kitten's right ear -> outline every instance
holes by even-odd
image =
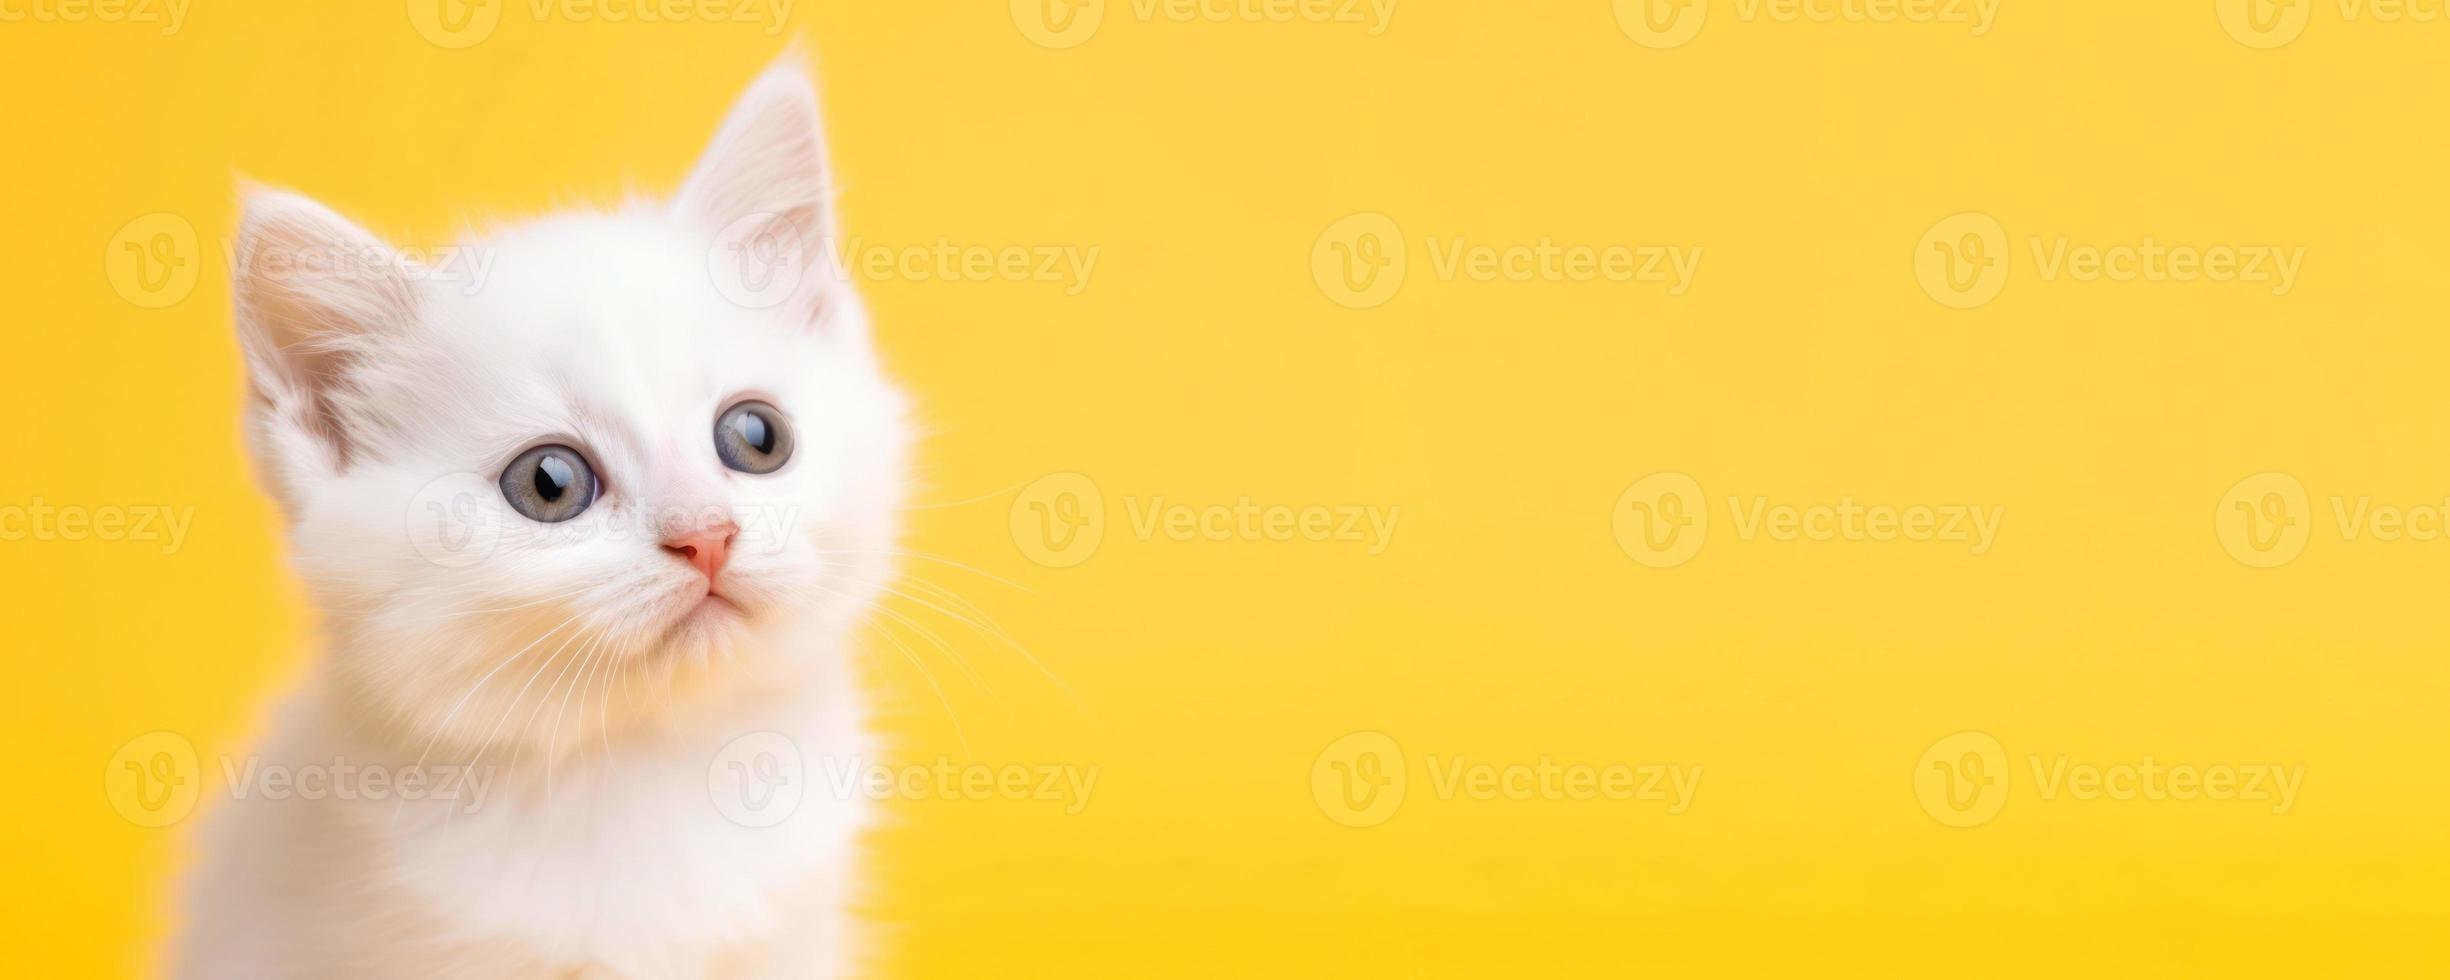
[[[802,56],[795,48],[781,55],[759,75],[739,97],[674,202],[676,211],[713,232],[745,219],[780,219],[796,234],[814,240],[833,235],[832,189],[815,92]]]
[[[249,186],[243,190],[242,214],[233,259],[233,292],[238,336],[249,369],[249,440],[268,490],[291,512],[305,482],[345,470],[354,451],[353,428],[367,420],[350,375],[376,345],[398,336],[415,321],[417,299],[406,264],[389,245],[317,202],[293,193]]]
[[[789,312],[811,327],[849,322],[833,316],[831,277],[821,273],[836,235],[832,185],[815,91],[802,56],[796,48],[783,54],[751,83],[737,101],[673,201],[673,214],[716,238],[711,257],[735,264],[717,277],[718,285],[738,287],[729,297],[761,308],[791,301]]]

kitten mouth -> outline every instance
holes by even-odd
[[[673,632],[724,625],[745,618],[746,610],[736,601],[717,590],[710,584],[700,597],[685,608],[672,624]]]

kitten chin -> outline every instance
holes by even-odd
[[[327,634],[320,666],[284,703],[263,743],[222,770],[246,774],[210,805],[172,959],[179,976],[835,975],[850,964],[856,936],[844,908],[858,869],[853,841],[870,816],[861,797],[826,795],[805,774],[871,749],[849,638],[890,575],[907,439],[902,397],[877,364],[860,300],[825,262],[835,222],[816,99],[803,68],[788,55],[749,84],[672,202],[544,217],[454,248],[488,270],[480,282],[438,274],[324,206],[289,192],[249,189],[238,235],[232,292],[249,375],[248,440]]]

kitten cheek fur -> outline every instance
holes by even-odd
[[[455,247],[487,269],[481,284],[407,261],[377,234],[294,192],[247,187],[233,282],[238,337],[249,373],[245,428],[262,483],[285,517],[294,565],[314,598],[325,646],[320,667],[286,705],[258,757],[473,766],[495,774],[482,812],[457,815],[434,801],[232,802],[211,824],[175,960],[184,975],[358,974],[450,962],[481,976],[604,966],[623,972],[704,973],[703,964],[780,956],[778,972],[825,972],[844,955],[848,840],[866,816],[855,800],[812,800],[773,834],[748,838],[708,800],[708,766],[732,739],[760,729],[785,734],[802,754],[860,754],[868,741],[847,638],[890,575],[908,439],[903,399],[875,361],[863,304],[825,262],[835,222],[815,96],[794,54],[751,82],[671,203],[546,217]],[[515,512],[494,484],[514,455],[547,441],[578,449],[602,483],[602,497],[566,523],[542,525]],[[746,395],[774,404],[791,420],[795,450],[782,468],[756,476],[724,468],[711,441],[716,415]],[[731,520],[742,532],[714,578],[662,546],[672,519]],[[750,233],[787,288],[753,296],[722,286],[720,257]]]

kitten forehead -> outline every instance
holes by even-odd
[[[780,312],[736,304],[714,287],[706,266],[711,237],[653,210],[557,217],[502,232],[464,247],[468,263],[486,263],[487,275],[478,289],[447,282],[431,282],[425,338],[433,343],[434,368],[402,379],[419,385],[438,372],[463,379],[450,387],[472,401],[438,404],[492,431],[467,433],[488,443],[512,443],[546,433],[613,430],[642,453],[667,439],[701,434],[721,402],[750,391],[783,398],[809,376],[828,373],[828,358],[840,352]],[[415,391],[394,391],[395,397],[417,398]]]

